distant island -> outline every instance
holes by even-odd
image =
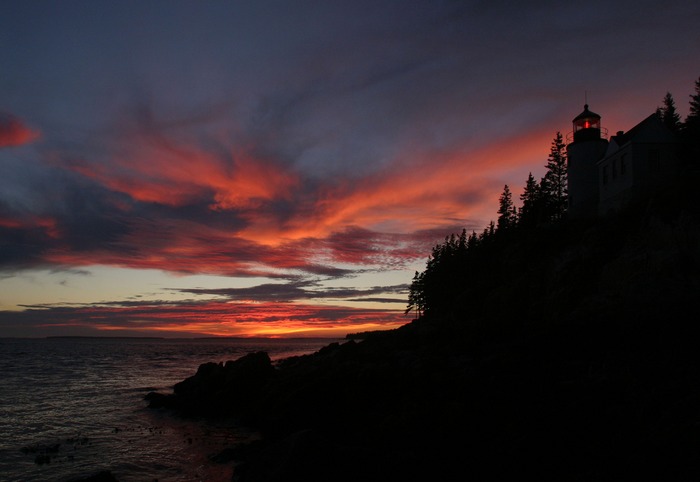
[[[49,339],[100,339],[117,340],[121,339],[130,340],[162,340],[167,339],[163,337],[147,336],[126,336],[122,335],[116,336],[107,336],[89,335],[85,336],[73,335],[58,335],[54,336],[48,336],[44,338]]]

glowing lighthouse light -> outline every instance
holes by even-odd
[[[600,139],[601,137],[601,117],[588,109],[588,104],[586,104],[582,113],[577,116],[573,121],[573,132],[574,142],[587,140]]]

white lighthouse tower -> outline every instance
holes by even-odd
[[[601,127],[601,117],[588,109],[588,104],[585,104],[583,112],[573,119],[573,132],[566,137],[573,140],[567,145],[568,195],[569,203],[567,216],[571,219],[582,219],[596,217],[599,196],[598,191],[598,172],[597,163],[604,155],[608,146],[607,131]]]

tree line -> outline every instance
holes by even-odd
[[[561,132],[555,133],[545,165],[546,173],[538,182],[530,172],[520,197],[520,206],[516,207],[510,187],[506,184],[499,198],[498,217],[479,233],[463,229],[460,235],[452,234],[441,243],[432,248],[424,271],[415,273],[410,287],[406,314],[415,311],[417,319],[438,310],[444,315],[459,312],[467,306],[475,310],[483,304],[483,298],[499,281],[498,277],[504,274],[498,267],[503,262],[504,252],[508,244],[523,240],[536,231],[546,227],[555,227],[566,219],[568,201],[567,182],[567,160],[566,147]],[[664,124],[677,135],[685,150],[683,154],[697,166],[700,161],[700,77],[695,83],[695,93],[691,94],[689,114],[683,123],[677,111],[673,97],[668,91],[656,113]]]
[[[461,235],[452,234],[433,248],[423,272],[416,272],[411,284],[406,312],[415,311],[418,317],[431,312],[434,308],[447,306],[459,290],[468,289],[471,298],[490,285],[489,281],[498,281],[492,277],[497,271],[489,259],[491,253],[498,251],[504,244],[539,226],[555,224],[565,219],[568,201],[567,184],[567,156],[562,134],[557,132],[552,142],[546,165],[546,174],[537,182],[531,172],[528,176],[523,192],[520,196],[521,206],[516,208],[509,185],[505,185],[499,200],[498,216],[496,222],[492,221],[482,232],[462,230]],[[473,277],[478,272],[478,280]]]

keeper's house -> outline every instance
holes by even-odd
[[[647,197],[657,189],[676,179],[679,174],[678,142],[674,133],[664,126],[657,114],[652,114],[627,132],[619,131],[608,139],[607,130],[601,127],[601,117],[585,105],[583,112],[573,119],[573,131],[567,136],[568,178],[569,207],[568,214],[570,219],[585,219],[608,214],[631,202]]]

